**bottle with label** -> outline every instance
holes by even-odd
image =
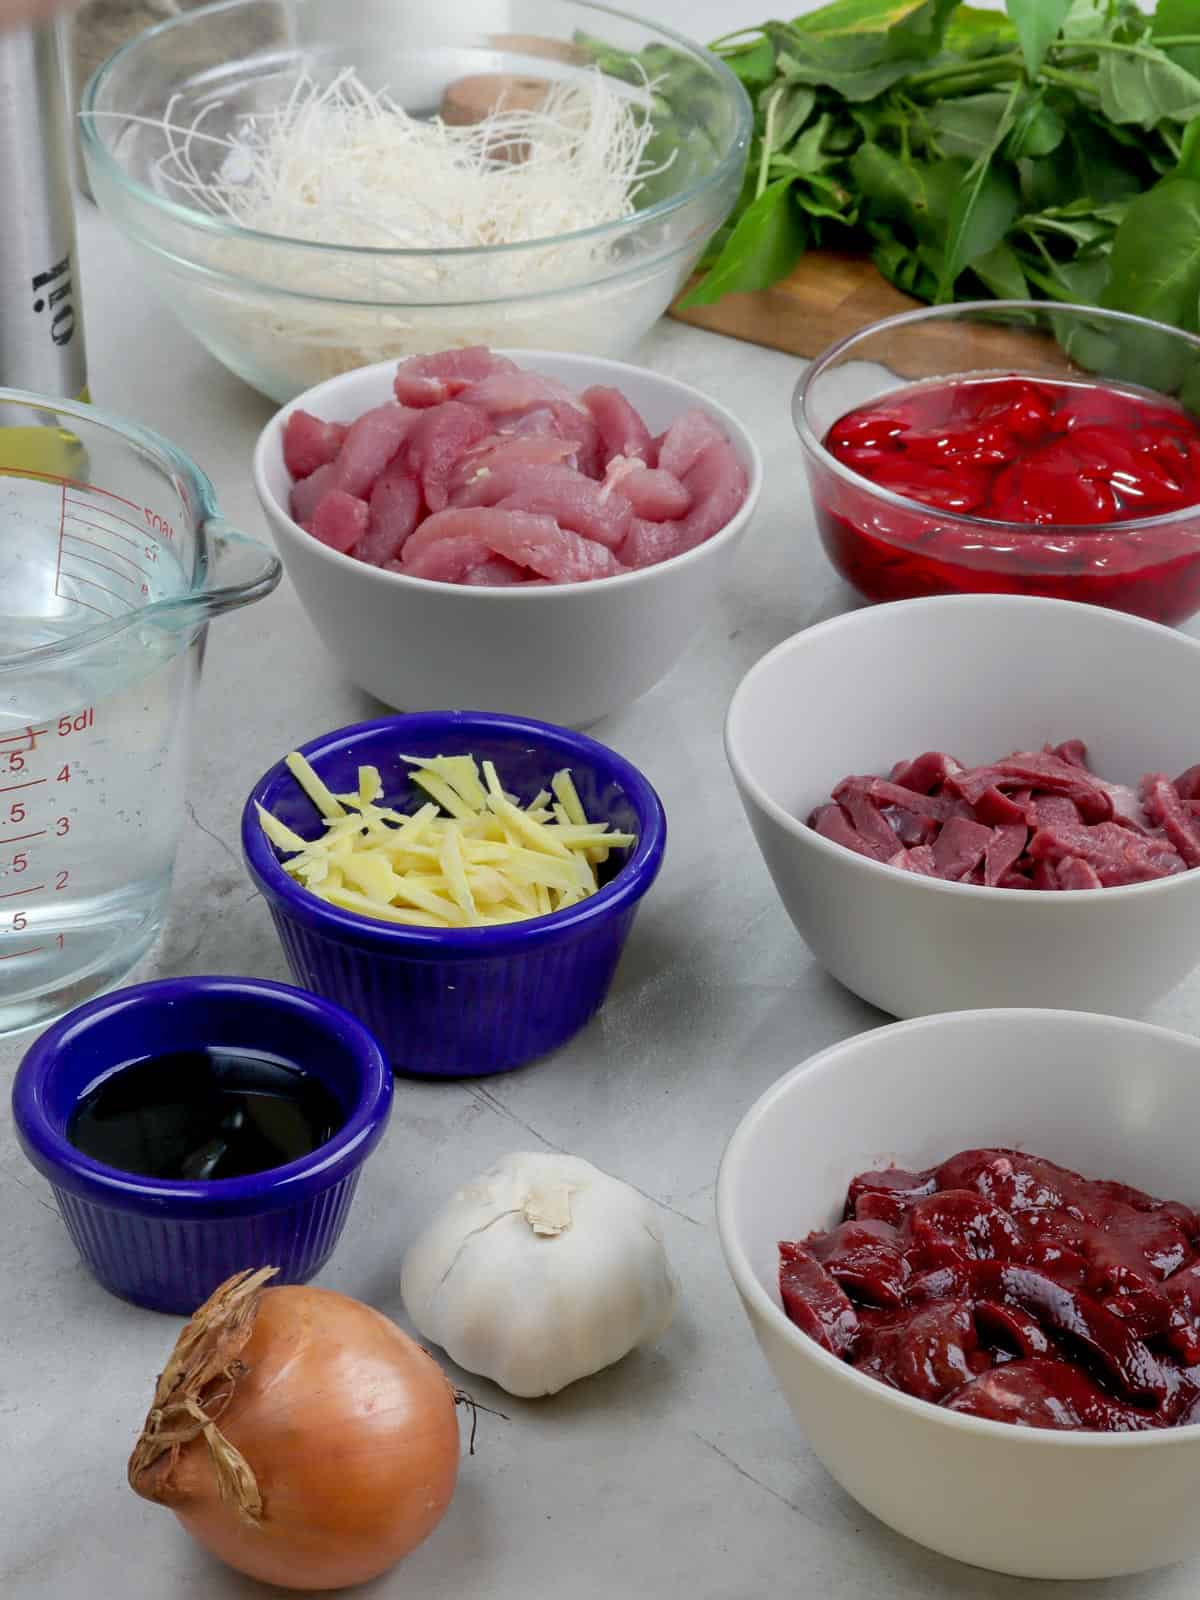
[[[58,35],[53,25],[0,30],[0,169],[5,175],[5,217],[0,232],[0,386],[27,390],[55,399],[87,399],[87,377],[68,155],[68,128]],[[0,407],[0,468],[69,475],[79,443],[59,426],[6,428]]]

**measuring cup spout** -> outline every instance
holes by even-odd
[[[193,596],[208,617],[213,617],[263,598],[276,588],[281,578],[282,566],[277,556],[260,541],[240,532],[219,516],[212,516],[203,524],[208,553],[207,572],[203,584]]]

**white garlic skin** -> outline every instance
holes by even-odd
[[[402,1266],[401,1291],[409,1317],[423,1337],[440,1346],[464,1370],[489,1378],[511,1395],[527,1398],[549,1395],[618,1361],[637,1346],[661,1336],[673,1318],[680,1293],[650,1204],[640,1193],[581,1159],[547,1152],[509,1154],[474,1181],[457,1191],[410,1247]]]

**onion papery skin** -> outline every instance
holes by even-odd
[[[442,1520],[455,1488],[460,1448],[454,1391],[436,1361],[386,1317],[358,1301],[328,1290],[286,1286],[262,1290],[250,1338],[242,1350],[231,1401],[217,1419],[220,1433],[245,1459],[258,1485],[264,1510],[256,1523],[221,1501],[208,1445],[200,1436],[183,1447],[173,1468],[164,1454],[134,1482],[138,1493],[168,1506],[199,1543],[230,1566],[261,1581],[299,1590],[326,1590],[363,1583],[384,1572],[420,1544]]]

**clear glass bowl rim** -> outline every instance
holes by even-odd
[[[976,300],[922,307],[878,320],[840,339],[813,359],[793,390],[792,420],[802,445],[813,461],[851,487],[897,510],[969,528],[994,538],[998,535],[1017,540],[1128,535],[1170,527],[1181,522],[1195,522],[1200,514],[1200,501],[1179,509],[1140,518],[1092,524],[1028,524],[978,517],[965,512],[949,511],[895,493],[845,465],[827,450],[808,419],[809,394],[818,379],[858,343],[894,329],[938,318],[966,317],[973,313],[1020,312],[1081,316],[1167,334],[1190,347],[1200,362],[1200,338],[1178,328],[1133,314],[1074,303],[1039,300]],[[907,542],[904,535],[887,534],[888,541],[903,546]]]
[[[138,52],[152,46],[163,35],[219,13],[238,11],[258,0],[223,0],[182,13],[150,28],[125,43],[93,72],[83,91],[78,114],[81,140],[87,160],[96,163],[112,180],[138,200],[172,220],[217,236],[303,250],[320,256],[377,259],[491,259],[614,235],[672,215],[725,182],[748,152],[753,124],[753,110],[744,86],[725,62],[702,46],[655,21],[591,0],[571,0],[583,10],[653,31],[658,42],[669,43],[711,72],[735,111],[735,128],[729,146],[712,172],[685,189],[629,217],[571,232],[512,244],[425,249],[355,246],[322,243],[251,229],[168,199],[129,175],[97,130],[97,99],[115,73]]]

